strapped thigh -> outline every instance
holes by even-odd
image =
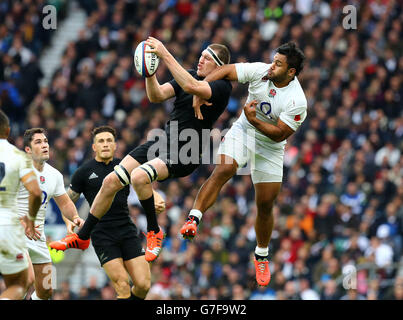
[[[158,178],[158,174],[156,170],[151,164],[147,163],[140,165],[139,168],[146,172],[148,177],[149,177],[151,183],[157,179]]]
[[[123,187],[129,184],[130,184],[130,176],[127,170],[123,166],[119,164],[114,167],[114,172],[117,176]]]

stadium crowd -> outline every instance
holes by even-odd
[[[202,50],[212,42],[227,44],[231,51],[231,62],[270,62],[275,48],[286,41],[295,41],[304,51],[308,61],[299,78],[308,100],[308,116],[302,126],[288,141],[285,154],[283,187],[274,209],[275,225],[270,250],[272,279],[268,287],[258,288],[255,281],[252,255],[255,246],[254,219],[256,212],[253,187],[249,176],[236,176],[225,185],[216,204],[204,214],[199,234],[193,242],[183,241],[178,232],[192,206],[196,193],[215,166],[203,165],[192,176],[154,185],[166,198],[167,211],[157,218],[167,234],[161,255],[152,265],[152,284],[148,299],[403,299],[402,249],[403,225],[403,41],[403,6],[400,0],[343,1],[339,0],[199,1],[183,0],[139,1],[79,0],[88,15],[86,27],[80,33],[78,41],[70,43],[63,54],[60,66],[47,87],[39,87],[38,82],[42,75],[38,62],[42,49],[49,44],[49,33],[41,32],[40,19],[43,0],[12,0],[0,4],[0,66],[0,106],[11,118],[13,125],[11,140],[22,149],[22,131],[31,127],[47,128],[52,152],[49,162],[64,174],[66,185],[77,167],[91,157],[91,131],[95,126],[108,124],[116,128],[119,135],[117,157],[122,157],[145,140],[150,130],[163,127],[173,105],[171,101],[161,104],[152,104],[147,99],[144,80],[134,71],[132,54],[138,43],[151,35],[161,40],[186,69],[192,69]],[[54,299],[114,299],[111,284],[94,284],[74,295],[67,282],[54,293]],[[223,131],[240,115],[247,95],[247,86],[234,83],[229,106],[214,127]],[[343,29],[343,7],[351,3],[357,10],[357,29]],[[145,218],[136,200],[130,198],[130,212],[140,231],[145,231]],[[162,62],[156,73],[161,84],[172,77]],[[348,270],[352,270],[357,290],[348,290],[344,282]],[[62,12],[64,1],[58,1]]]

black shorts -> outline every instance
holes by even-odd
[[[99,223],[91,234],[91,241],[102,267],[107,262],[117,258],[122,258],[124,262],[145,254],[145,252],[142,246],[142,242],[137,229],[134,224],[129,224],[121,226],[103,226]]]
[[[172,178],[176,178],[188,176],[196,170],[200,165],[201,161],[200,157],[198,163],[194,163],[184,164],[180,163],[179,158],[176,154],[175,156],[168,151],[168,152],[162,154],[156,153],[155,156],[162,160],[166,164],[168,169],[169,175],[167,179]],[[155,142],[153,141],[147,141],[147,142],[137,147],[128,154],[141,164],[145,163],[151,160],[148,156],[148,152],[150,148]],[[178,148],[180,150],[182,145],[183,145],[187,142],[180,142]],[[171,159],[178,159],[177,164]]]

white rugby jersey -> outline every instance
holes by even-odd
[[[39,186],[42,191],[42,203],[39,210],[35,221],[35,225],[42,225],[39,229],[40,232],[43,232],[44,225],[47,206],[51,198],[59,196],[65,194],[66,192],[64,185],[63,177],[61,173],[50,165],[45,163],[42,171],[38,171],[34,166],[35,175],[36,174]],[[29,194],[25,187],[21,184],[18,194],[18,215],[22,217],[27,214],[28,210],[28,200]]]
[[[280,119],[295,131],[298,129],[307,116],[307,101],[302,88],[296,76],[286,87],[278,88],[269,80],[266,77],[271,64],[258,62],[254,63],[235,63],[239,83],[249,83],[247,103],[253,100],[257,100],[258,104],[256,108],[256,116],[258,119],[274,125],[277,124],[278,119]],[[243,130],[253,134],[259,145],[267,145],[272,148],[277,149],[283,149],[287,141],[275,142],[255,128],[247,119],[243,111],[241,115],[234,125]]]
[[[20,224],[17,207],[17,197],[19,189],[23,184],[20,179],[29,173],[33,171],[32,159],[22,151],[11,144],[5,139],[0,139],[0,225],[11,225]]]

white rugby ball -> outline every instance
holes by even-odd
[[[145,44],[145,41],[142,41],[137,47],[135,51],[134,57],[134,61],[135,67],[137,71],[141,76],[145,77],[149,77],[153,75],[157,70],[159,63],[159,57],[154,53],[147,52],[149,53],[144,52],[148,50],[149,46]]]

